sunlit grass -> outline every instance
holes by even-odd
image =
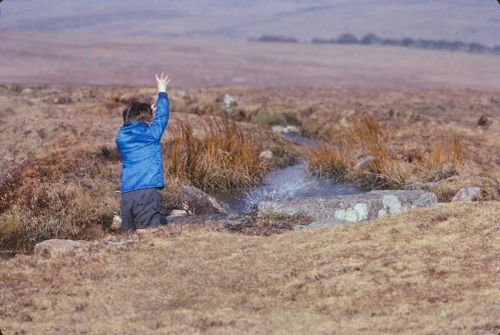
[[[237,124],[227,119],[206,118],[203,126],[205,131],[203,137],[195,136],[193,128],[189,123],[182,123],[172,128],[173,140],[166,144],[164,148],[166,173],[169,178],[184,181],[204,190],[224,190],[235,188],[247,187],[259,183],[263,177],[272,167],[271,163],[263,160],[258,156],[262,149],[259,144],[244,134]]]

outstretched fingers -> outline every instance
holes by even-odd
[[[165,72],[161,72],[160,76],[159,74],[155,73],[155,77],[157,81],[159,89],[160,90],[165,90],[168,85],[172,83],[172,81],[167,73],[166,75]]]

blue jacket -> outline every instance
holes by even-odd
[[[162,136],[167,126],[169,118],[169,102],[167,93],[160,92],[158,96],[156,114],[150,124],[142,121],[130,121],[122,126],[116,138],[116,143],[120,152],[122,160],[122,177],[121,192],[123,193],[141,189],[152,188],[163,188],[164,184],[163,163],[162,150],[160,142]]]

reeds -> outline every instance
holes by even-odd
[[[421,181],[434,181],[450,177],[457,174],[457,169],[463,159],[464,153],[463,145],[459,138],[454,137],[451,144],[437,143],[426,152],[424,147],[418,154],[410,154],[403,152],[396,152],[391,149],[391,139],[389,133],[385,126],[372,117],[368,116],[363,118],[355,125],[343,130],[340,137],[332,137],[332,143],[316,143],[305,148],[303,152],[308,161],[308,167],[313,174],[320,176],[332,177],[352,181],[364,187],[375,189],[395,189],[402,188],[414,182]]]
[[[203,125],[205,135],[201,137],[195,136],[193,128],[189,123],[182,123],[172,128],[173,140],[164,145],[164,157],[166,173],[169,178],[183,181],[204,190],[224,190],[251,186],[260,182],[266,172],[272,168],[272,164],[259,158],[262,147],[252,139],[244,134],[237,124],[227,119],[213,118],[206,118]]]
[[[319,142],[309,146],[301,151],[308,161],[308,168],[314,175],[320,177],[343,179],[348,172],[349,165],[348,164],[348,154],[343,152],[335,145],[324,142]]]

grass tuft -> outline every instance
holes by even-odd
[[[340,136],[332,136],[331,144],[323,142],[306,147],[303,151],[305,156],[308,160],[308,167],[313,174],[324,177],[333,177],[355,182],[367,188],[380,189],[398,189],[419,181],[438,181],[458,174],[458,167],[462,163],[464,155],[464,147],[462,141],[455,136],[450,144],[442,143],[437,143],[427,152],[397,152],[391,146],[391,139],[388,129],[373,117],[368,116],[361,119],[358,123],[339,132]]]
[[[324,142],[319,142],[303,149],[303,153],[307,160],[309,170],[312,171],[315,176],[330,178],[344,178],[348,172],[349,165],[348,162],[348,155],[340,150],[338,147],[332,144]]]
[[[0,192],[0,249],[21,252],[29,252],[36,243],[45,239],[63,238],[91,239],[102,233],[103,229],[111,223],[113,212],[118,211],[118,198],[114,193],[114,189],[119,182],[115,164],[98,154],[78,151],[74,152],[55,153],[43,158],[29,160],[14,168],[2,177]]]
[[[259,183],[265,174],[272,168],[272,164],[263,160],[259,157],[262,147],[249,137],[245,136],[237,124],[227,119],[207,118],[204,123],[205,136],[203,138],[195,136],[192,126],[188,123],[184,123],[172,128],[173,140],[164,146],[166,172],[169,178],[188,183],[206,191],[215,190],[227,190],[233,188],[247,187]]]

